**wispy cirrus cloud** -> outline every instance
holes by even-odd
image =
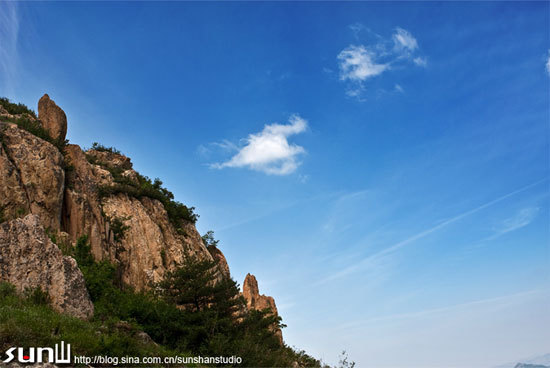
[[[505,219],[498,225],[494,227],[494,234],[486,240],[492,240],[510,232],[517,230],[526,226],[530,224],[536,217],[539,211],[539,207],[531,207],[527,208],[524,208],[520,210],[513,216]]]
[[[550,50],[549,48],[548,53],[546,64],[545,66],[546,68],[547,73],[550,77]]]
[[[395,244],[366,257],[345,268],[330,275],[318,282],[318,284],[323,284],[349,275],[360,270],[364,270],[370,268],[377,267],[381,264],[388,262],[387,257],[401,249],[444,228],[465,218],[503,201],[513,196],[523,192],[547,180],[543,179],[511,192],[457,215],[434,226],[411,236]],[[530,222],[530,216],[525,214],[514,220],[510,220],[504,230],[510,231],[526,225],[526,221]]]
[[[338,56],[340,71],[340,79],[344,81],[348,80],[353,81],[362,81],[380,74],[386,70],[390,65],[386,63],[376,63],[376,53],[363,46],[350,45],[350,46],[340,52]]]
[[[351,97],[355,97],[361,100],[365,89],[365,83],[370,79],[378,76],[390,70],[396,65],[410,63],[424,67],[427,65],[427,58],[417,54],[419,47],[417,39],[408,31],[402,28],[397,27],[391,37],[386,39],[381,36],[376,34],[369,30],[369,35],[374,37],[374,41],[364,44],[352,44],[343,49],[337,56],[340,80],[346,83],[346,94]],[[355,23],[349,27],[358,41],[360,31],[369,29],[360,23]]]
[[[17,2],[7,1],[1,1],[0,4],[0,83],[4,89],[4,93],[11,93],[16,79],[17,67],[17,47],[19,32],[19,20],[17,12]]]
[[[402,52],[409,53],[415,51],[418,47],[418,43],[416,39],[412,35],[410,32],[404,29],[397,27],[394,34],[392,36],[394,43],[394,47],[398,52]]]
[[[277,123],[265,125],[262,131],[258,133],[254,133],[243,139],[245,145],[241,146],[234,145],[226,140],[219,145],[229,148],[234,148],[237,152],[232,158],[224,162],[211,164],[210,166],[217,169],[230,168],[246,168],[272,175],[286,175],[295,171],[300,164],[298,157],[306,152],[304,148],[295,144],[289,143],[288,138],[293,135],[301,133],[306,130],[308,125],[306,120],[297,115],[292,115],[289,119],[289,124],[277,124]]]
[[[418,56],[420,57],[416,57],[412,60],[413,62],[414,63],[419,66],[426,67],[427,65],[427,59],[426,57],[422,57]]]
[[[488,298],[481,299],[450,305],[413,312],[385,315],[349,322],[340,326],[341,329],[356,328],[364,328],[364,325],[384,321],[394,321],[398,319],[413,319],[439,314],[443,314],[457,310],[471,309],[480,306],[489,305],[493,304],[500,307],[504,304],[511,303],[524,300],[527,296],[543,296],[548,294],[548,291],[544,289],[531,289],[511,294]]]

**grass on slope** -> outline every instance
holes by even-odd
[[[135,334],[140,330],[132,328],[118,328],[115,321],[87,321],[55,312],[47,303],[47,299],[41,296],[40,292],[35,291],[24,295],[17,295],[13,286],[7,283],[0,283],[0,351],[5,351],[11,347],[52,347],[57,343],[64,341],[71,344],[71,350],[74,355],[92,356],[97,355],[120,356],[167,356],[174,355],[163,347],[142,342]]]

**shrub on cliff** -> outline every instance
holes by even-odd
[[[100,198],[123,193],[135,198],[140,199],[143,197],[159,200],[163,205],[168,214],[168,218],[177,230],[182,228],[182,221],[188,221],[194,224],[198,219],[199,215],[194,212],[195,207],[188,207],[180,202],[174,200],[174,194],[162,186],[162,181],[158,178],[153,181],[147,177],[137,173],[137,183],[122,175],[122,171],[120,169],[103,166],[110,171],[115,182],[115,185],[105,185],[97,188],[97,192]]]
[[[27,117],[21,116],[21,117],[5,119],[13,123],[17,124],[18,127],[50,143],[56,147],[59,151],[63,152],[68,140],[60,139],[56,139],[52,138],[46,129],[42,126],[38,120],[32,120]]]
[[[21,103],[12,103],[8,98],[4,97],[0,97],[0,105],[4,107],[9,114],[16,115],[26,113],[34,117],[35,118],[37,118],[35,111],[29,108],[25,105]]]
[[[135,198],[139,199],[143,197],[159,200],[163,205],[171,222],[177,230],[181,230],[182,225],[182,221],[188,221],[194,223],[198,220],[199,215],[194,212],[195,207],[189,207],[175,200],[174,194],[163,186],[163,182],[157,178],[153,180],[136,172],[137,182],[123,175],[125,169],[121,167],[112,167],[108,163],[102,162],[94,156],[90,154],[86,154],[87,160],[92,164],[101,166],[110,172],[115,183],[114,185],[106,185],[98,187],[97,190],[99,198],[123,193]],[[113,147],[107,147],[99,143],[94,142],[91,149],[98,151],[108,152],[120,155],[120,151]]]
[[[114,240],[116,242],[121,242],[124,238],[126,234],[127,230],[129,230],[130,226],[125,224],[126,221],[131,219],[131,216],[127,217],[119,217],[113,216],[115,217],[106,216],[106,220],[110,223],[110,230],[112,231]]]
[[[101,144],[97,142],[93,142],[91,149],[101,152],[109,152],[115,154],[121,155],[122,154],[121,151],[120,151],[114,147],[108,147]]]

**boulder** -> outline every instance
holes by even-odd
[[[28,288],[33,289],[40,288],[50,296],[52,306],[55,310],[83,319],[91,317],[95,310],[88,294],[83,276],[74,258],[68,256],[64,256],[58,246],[49,239],[37,216],[28,214],[26,217],[5,222],[0,225],[0,281],[8,282],[14,285],[20,293]]]
[[[39,119],[52,138],[61,140],[65,140],[67,129],[67,118],[65,112],[61,108],[57,106],[55,102],[49,98],[48,94],[44,94],[40,99],[38,103],[38,109]]]

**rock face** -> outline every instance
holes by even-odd
[[[130,159],[123,155],[110,152],[91,150],[84,152],[77,145],[68,145],[66,149],[67,155],[74,168],[67,180],[68,184],[65,194],[62,227],[70,236],[73,243],[82,235],[88,235],[93,254],[96,259],[108,259],[121,267],[122,281],[138,290],[143,290],[153,283],[161,280],[167,270],[172,269],[181,264],[187,254],[196,256],[200,259],[213,259],[202,242],[201,236],[191,222],[182,224],[183,232],[178,232],[171,223],[161,202],[145,197],[138,199],[122,193],[104,198],[99,198],[97,189],[102,186],[110,186],[115,184],[110,170],[121,171],[121,175],[132,181],[137,182],[137,173],[133,170]],[[128,227],[123,238],[115,241],[109,219],[120,219]]]
[[[218,267],[222,275],[226,278],[230,278],[230,270],[226,259],[223,253],[216,247],[210,247],[208,248],[207,248],[211,255],[214,260],[218,263]]]
[[[106,258],[109,254],[108,227],[101,210],[101,202],[97,195],[97,185],[110,182],[112,179],[111,174],[107,170],[96,168],[89,164],[83,151],[76,145],[67,145],[65,149],[67,157],[74,169],[68,175],[68,180],[69,185],[65,188],[62,217],[62,229],[69,234],[72,243],[75,243],[80,236],[87,235],[91,246],[91,251],[95,258],[99,260]]]
[[[278,312],[275,303],[274,299],[270,296],[260,295],[257,281],[255,275],[247,274],[243,284],[243,296],[247,303],[247,308],[250,310],[263,310],[267,309],[271,311],[272,314],[278,316]],[[282,332],[279,328],[274,328],[274,331],[279,340],[281,344],[283,343]]]
[[[123,194],[106,198],[103,202],[104,213],[109,217],[127,219],[123,222],[129,227],[119,245],[116,259],[124,266],[123,281],[139,290],[145,289],[151,283],[162,281],[166,270],[173,268],[182,263],[187,254],[196,256],[200,259],[212,259],[202,242],[200,235],[192,224],[185,227],[185,236],[178,234],[170,223],[165,209],[159,201],[148,198],[136,199]]]
[[[12,218],[29,213],[38,215],[43,226],[53,230],[60,230],[60,225],[64,186],[65,174],[63,167],[63,156],[55,146],[10,123],[0,123],[2,145],[0,151],[0,208],[4,208],[4,217]]]
[[[52,101],[46,93],[38,102],[38,109],[39,119],[44,127],[49,133],[52,138],[61,140],[65,139],[67,131],[67,118],[65,112],[61,108],[57,106],[53,100]]]
[[[77,265],[76,261],[71,257],[63,256],[59,248],[49,239],[40,223],[38,216],[29,215],[22,219],[17,219],[2,223],[0,227],[0,280],[12,283],[21,292],[28,288],[40,288],[49,294],[54,309],[81,318],[90,318],[93,314],[93,305],[88,294],[82,274]]]

